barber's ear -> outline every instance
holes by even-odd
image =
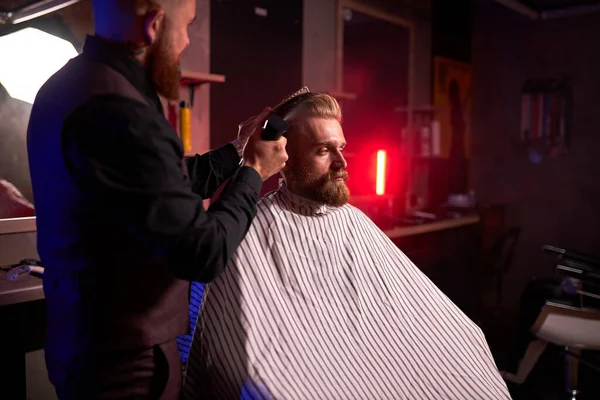
[[[163,9],[159,10],[156,10],[149,13],[146,19],[145,28],[145,32],[146,40],[148,45],[152,45],[157,39],[159,32],[164,21],[165,14]]]

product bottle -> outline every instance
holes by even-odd
[[[183,144],[184,149],[185,153],[191,150],[191,110],[188,103],[183,100],[180,104],[179,122],[180,132],[180,137]]]

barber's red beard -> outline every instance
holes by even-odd
[[[169,33],[169,28],[165,24],[157,37],[157,39],[151,48],[148,58],[148,70],[156,91],[165,98],[169,100],[175,101],[179,100],[180,95],[179,91],[180,83],[180,59],[181,55],[174,55],[169,45],[168,37]]]
[[[287,182],[293,192],[301,196],[314,201],[328,205],[338,207],[347,203],[349,198],[350,192],[345,182],[348,178],[347,172],[343,170],[336,170],[321,176],[316,174],[303,166],[293,167],[288,172]],[[342,177],[343,181],[335,181],[334,178]]]

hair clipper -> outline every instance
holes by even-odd
[[[261,133],[261,139],[271,141],[278,140],[289,128],[288,123],[282,118],[272,113],[266,120]],[[299,90],[291,95],[282,100],[278,105],[273,108],[273,112],[276,112],[278,108],[285,105],[297,97],[305,93],[309,93],[309,89],[305,86]]]
[[[261,139],[268,141],[273,141],[277,140],[288,130],[289,126],[287,122],[282,118],[278,116],[274,115],[270,115],[265,122],[263,129],[261,133]]]

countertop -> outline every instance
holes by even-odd
[[[17,280],[13,281],[8,280],[6,271],[2,270],[0,272],[0,306],[10,305],[33,301],[43,299],[44,297],[41,278],[31,275],[20,275]]]
[[[384,232],[389,238],[394,239],[409,236],[440,231],[448,229],[456,228],[468,225],[477,224],[480,220],[478,215],[470,215],[456,218],[452,218],[426,223],[418,225],[397,227],[386,230]]]

